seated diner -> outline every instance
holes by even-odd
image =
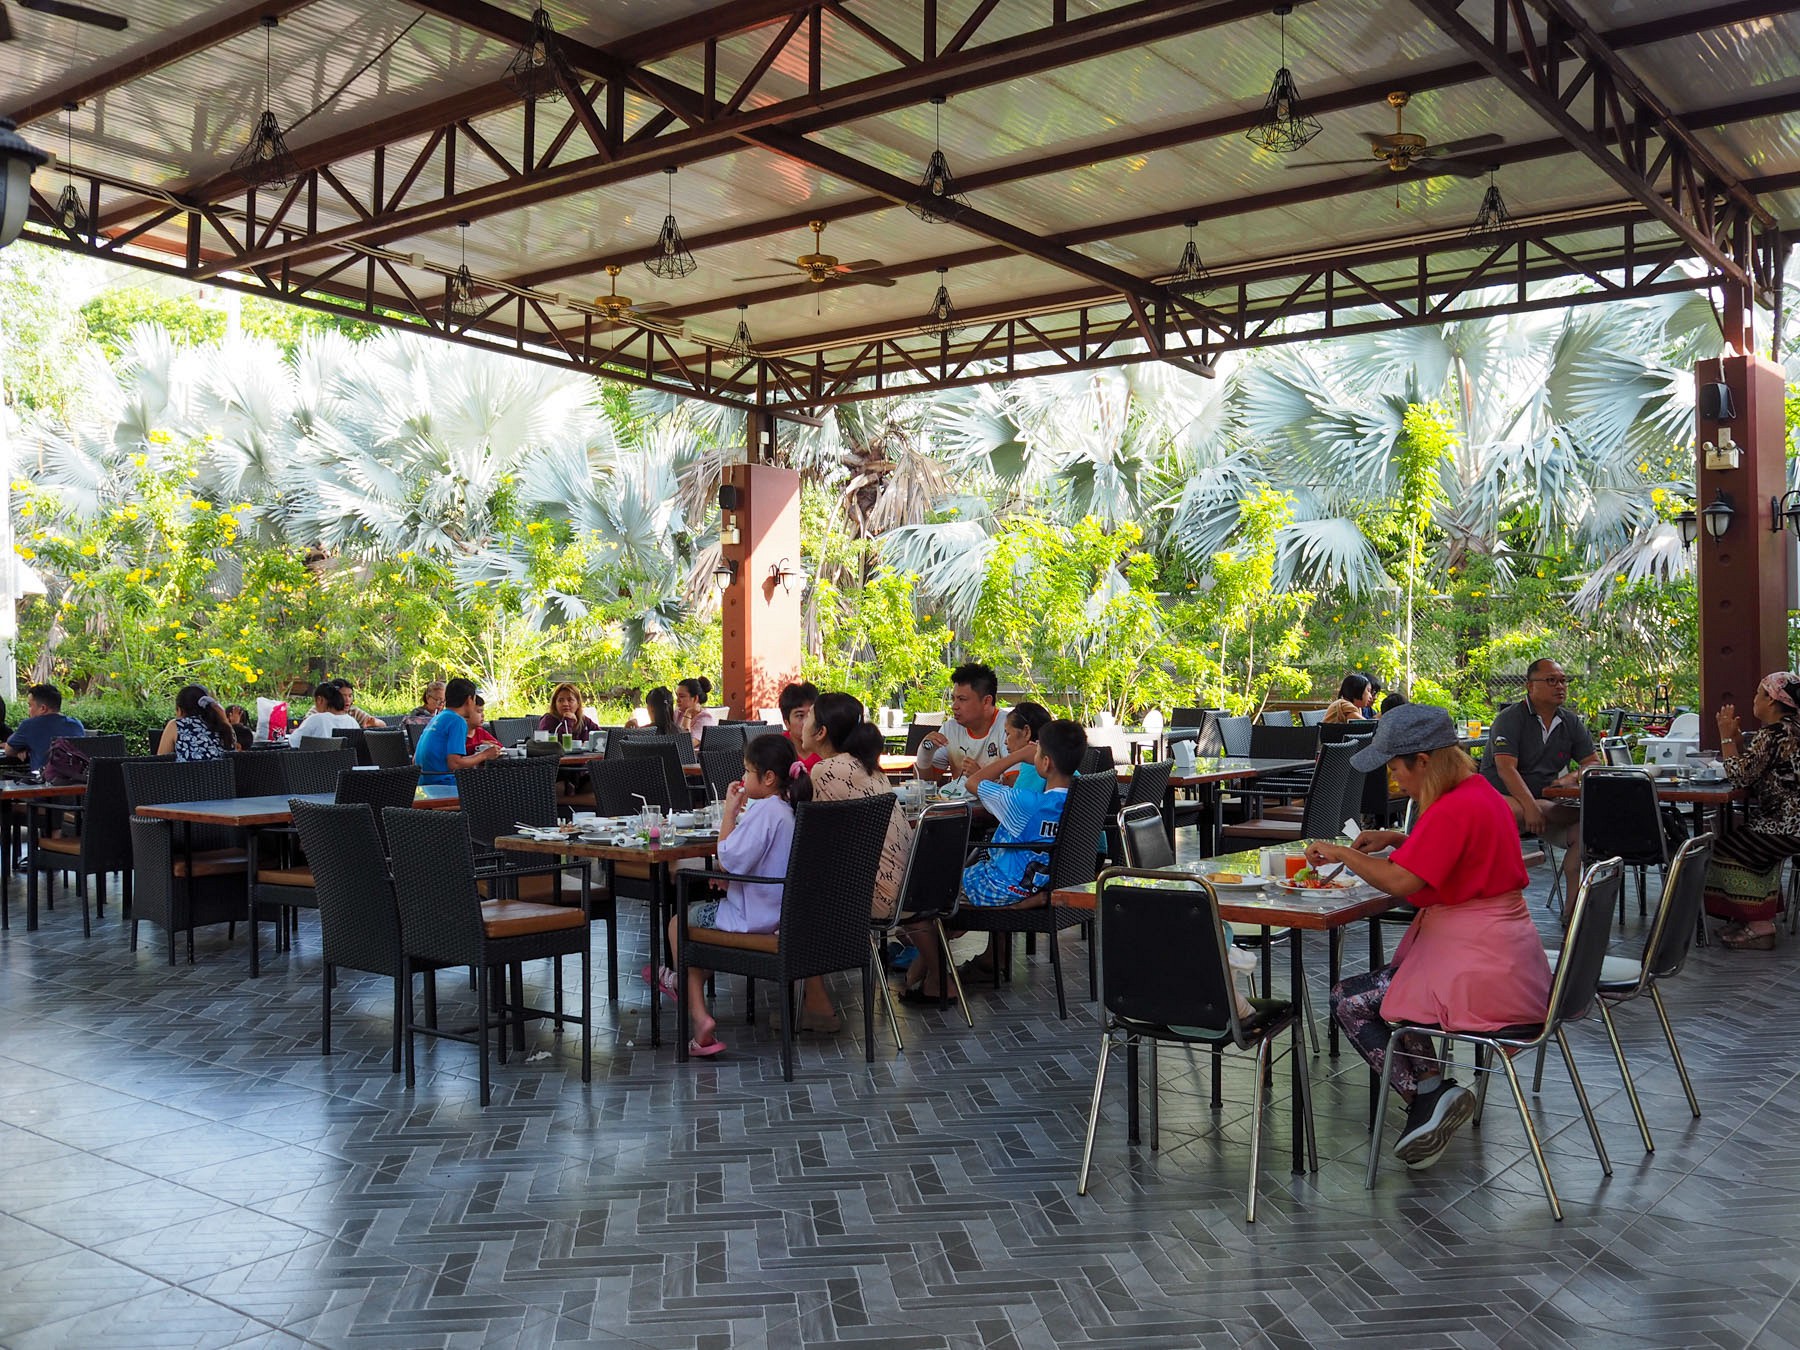
[[[1720,835],[1706,874],[1704,905],[1708,915],[1726,921],[1718,936],[1722,945],[1735,950],[1769,950],[1776,944],[1775,918],[1782,904],[1781,873],[1785,860],[1800,853],[1800,674],[1783,670],[1764,677],[1754,694],[1751,712],[1757,726],[1745,733],[1734,703],[1723,703],[1716,716],[1725,773],[1731,783],[1751,793],[1747,822]]]

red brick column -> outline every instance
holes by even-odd
[[[735,492],[735,504],[721,511],[722,553],[724,560],[737,566],[737,578],[722,596],[724,701],[739,718],[754,719],[764,707],[775,707],[781,687],[798,676],[802,660],[800,482],[797,472],[764,464],[726,464],[721,475],[728,499]],[[752,457],[760,453],[759,432],[772,428],[772,419],[748,418]],[[773,573],[782,566],[792,573],[785,587]]]

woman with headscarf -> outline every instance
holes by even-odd
[[[1783,670],[1766,676],[1758,685],[1751,708],[1757,727],[1745,734],[1733,703],[1723,703],[1717,714],[1720,748],[1728,781],[1752,794],[1746,824],[1720,835],[1707,873],[1705,896],[1706,913],[1727,921],[1719,936],[1724,946],[1742,950],[1767,950],[1775,946],[1775,917],[1781,905],[1781,865],[1791,855],[1800,854],[1800,674]]]

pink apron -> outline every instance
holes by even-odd
[[[1380,1017],[1389,1024],[1410,1023],[1473,1031],[1491,1031],[1515,1025],[1540,1023],[1545,1015],[1552,977],[1540,937],[1531,920],[1522,891],[1514,891],[1498,896],[1424,907],[1405,935],[1394,956],[1397,969],[1380,1007]]]

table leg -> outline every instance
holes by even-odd
[[[1301,1074],[1306,1071],[1298,1040],[1290,1053],[1291,1069],[1291,1113],[1293,1140],[1292,1170],[1297,1175],[1304,1174],[1305,1166],[1304,1156],[1305,1131]],[[1302,932],[1297,929],[1289,929],[1291,998],[1297,1016],[1303,1016],[1301,994],[1304,978],[1302,951]]]
[[[1328,933],[1328,991],[1336,986],[1340,978],[1342,950],[1342,928],[1331,928]],[[1331,1058],[1336,1059],[1340,1051],[1338,1023],[1327,1013],[1328,1032],[1328,1051]]]
[[[650,1042],[653,1047],[660,1046],[660,1006],[661,994],[659,978],[665,903],[664,893],[667,882],[666,867],[660,863],[653,863],[650,869],[650,930],[648,936],[648,956],[651,975],[650,994]]]
[[[246,850],[247,862],[246,885],[246,904],[248,924],[249,963],[250,975],[254,979],[260,975],[259,934],[255,896],[258,861],[259,831],[254,826],[246,829]]]
[[[1171,783],[1165,790],[1163,806],[1163,813],[1166,836],[1173,851],[1176,840],[1176,810],[1178,795],[1177,788]]]
[[[1381,1076],[1371,1064],[1369,1071],[1369,1127],[1372,1132],[1380,1115],[1381,1099]],[[1381,921],[1377,918],[1371,920],[1369,927],[1370,935],[1370,971],[1379,970],[1384,963],[1381,936]]]
[[[1210,783],[1203,786],[1201,795],[1202,807],[1204,814],[1208,857],[1217,857],[1223,853],[1221,787],[1218,783]]]
[[[36,813],[33,802],[26,802],[23,835],[21,841],[27,865],[26,902],[27,931],[35,931],[39,926],[38,874],[32,857],[35,834]],[[11,852],[10,821],[7,831],[7,853]]]
[[[13,804],[10,799],[0,798],[0,929],[9,928],[10,885],[13,859]],[[27,923],[29,927],[34,926],[31,914],[28,909]]]

